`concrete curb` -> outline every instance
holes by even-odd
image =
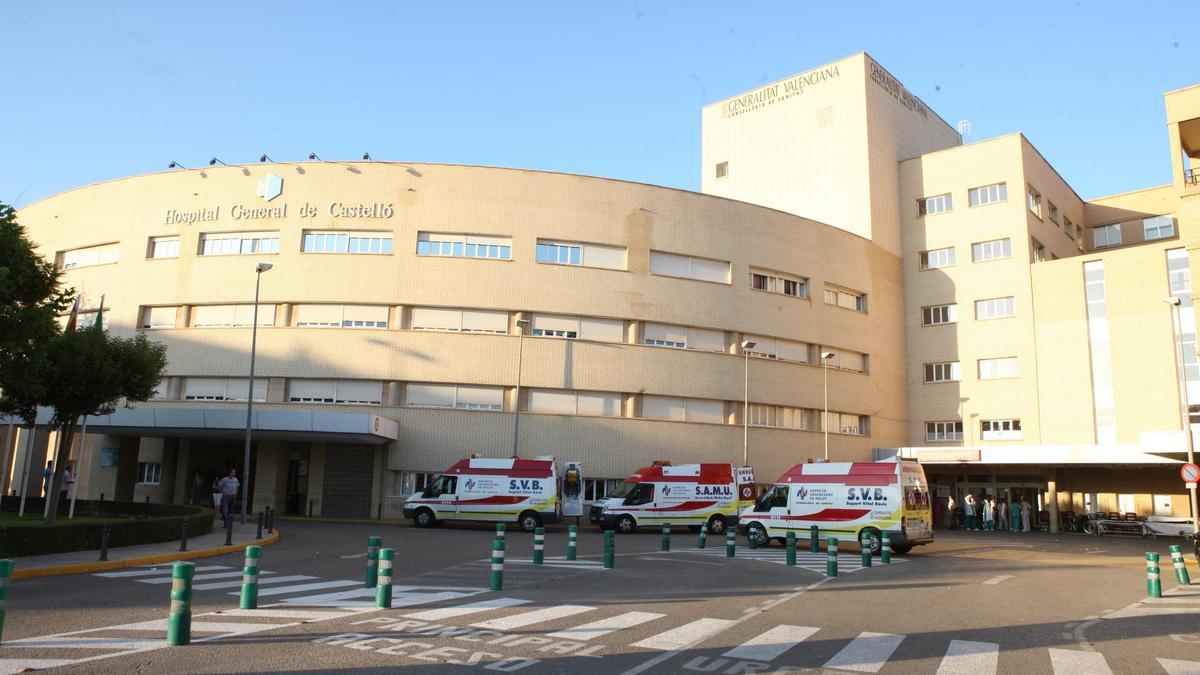
[[[281,521],[308,522],[321,523],[354,524],[377,524],[414,527],[411,520],[382,519],[366,519],[344,518],[314,516],[314,517],[291,515],[292,516],[276,515],[274,520]]]
[[[33,568],[20,568],[20,558],[15,560],[18,566],[12,576],[13,580],[38,577],[62,575],[102,571],[210,557],[231,553],[242,552],[249,545],[267,546],[278,542],[281,534],[277,532],[264,538],[243,543],[204,549],[144,556],[120,560],[102,561]]]

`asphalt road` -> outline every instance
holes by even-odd
[[[0,671],[54,667],[56,672],[313,672],[340,669],[370,672],[401,668],[408,672],[638,673],[869,672],[892,673],[1200,673],[1200,594],[1145,603],[1144,550],[1161,552],[1164,591],[1176,586],[1165,539],[938,532],[938,543],[862,570],[857,548],[843,546],[838,578],[824,577],[825,555],[800,554],[798,567],[786,567],[780,546],[751,551],[740,537],[736,558],[726,558],[723,537],[709,537],[707,549],[696,550],[696,536],[677,528],[670,552],[661,552],[658,532],[618,536],[616,569],[602,569],[602,535],[586,526],[580,534],[577,563],[565,562],[566,533],[547,534],[546,566],[532,566],[532,535],[508,532],[504,590],[487,591],[492,528],[459,526],[425,530],[393,526],[280,522],[281,542],[265,549],[259,611],[235,612],[242,557],[230,555],[196,561],[192,645],[166,648],[164,639],[170,587],[168,566],[17,581],[11,587],[0,655]],[[376,610],[363,581],[367,535],[381,535],[397,554],[393,610]]]

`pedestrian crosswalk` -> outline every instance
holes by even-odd
[[[1104,619],[1124,619],[1146,617],[1161,617],[1168,615],[1200,614],[1200,585],[1190,585],[1186,586],[1178,585],[1162,592],[1162,598],[1155,598],[1147,597],[1128,606],[1105,615]]]
[[[782,565],[786,565],[787,550],[768,548],[752,549],[740,548],[736,551],[735,559],[739,558]],[[796,565],[794,566],[825,575],[828,558],[826,552],[813,553],[809,551],[796,551]],[[728,557],[724,547],[711,548],[693,548],[675,549],[670,552],[660,552],[653,555],[681,554],[698,555],[724,559]],[[864,569],[860,554],[838,554],[838,574],[852,573]],[[910,562],[905,557],[894,556],[890,559],[892,564],[904,564]],[[872,566],[884,566],[877,558],[872,561]]]

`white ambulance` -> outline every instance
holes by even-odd
[[[623,533],[631,532],[640,526],[687,525],[698,530],[701,524],[707,523],[709,532],[720,535],[728,525],[736,525],[738,512],[753,501],[753,472],[748,467],[735,470],[731,464],[694,464],[674,466],[664,463],[640,469],[628,478],[617,492],[593,502],[589,514],[589,520],[604,529],[613,529]]]
[[[403,508],[404,518],[411,518],[418,527],[431,527],[443,521],[516,522],[522,530],[531,532],[543,524],[558,522],[561,518],[559,507],[557,471],[553,457],[542,457],[535,459],[504,459],[472,458],[461,460],[431,482],[426,489],[407,498]]]
[[[927,481],[922,466],[912,461],[829,463],[798,464],[786,473],[750,507],[742,511],[740,520],[746,527],[747,536],[765,547],[772,538],[783,541],[788,531],[794,531],[798,540],[803,541],[810,535],[810,527],[817,525],[821,539],[833,536],[845,541],[863,541],[876,554],[882,547],[881,532],[888,531],[892,550],[901,554],[909,552],[913,546],[931,543],[933,539],[931,504]]]

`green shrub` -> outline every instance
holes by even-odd
[[[182,519],[187,518],[189,537],[199,536],[212,531],[214,521],[211,509],[205,507],[87,500],[77,500],[75,512],[77,516],[109,518],[111,527],[109,542],[110,548],[176,540],[180,538]],[[100,548],[103,523],[61,520],[52,527],[47,527],[39,522],[0,525],[6,528],[0,540],[0,556],[17,557],[93,549]],[[41,513],[44,508],[44,500],[29,498],[26,502],[26,513]],[[17,512],[20,500],[5,499],[3,506],[4,512]],[[66,516],[69,503],[62,503],[59,514]]]

